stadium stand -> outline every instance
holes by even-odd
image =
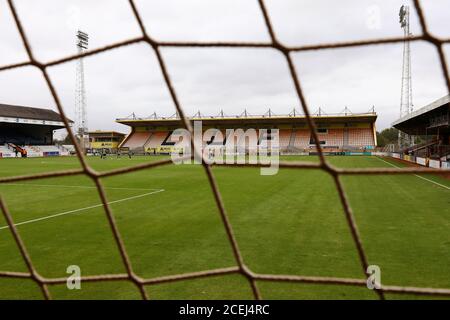
[[[279,135],[279,140],[280,148],[287,148],[290,146],[290,142],[292,134],[292,130],[280,130]]]
[[[74,145],[61,145],[60,148],[64,151],[72,153],[75,153],[76,152],[75,147]]]
[[[403,149],[399,153],[415,157],[423,157],[429,159],[446,162],[450,160],[450,95],[447,95],[395,121],[392,126],[409,135],[425,137],[425,143]]]
[[[144,146],[145,149],[150,149],[157,148],[163,145],[166,140],[167,137],[168,139],[169,132],[165,131],[159,131],[152,133],[148,141]]]
[[[57,146],[53,145],[44,145],[40,146],[27,146],[23,147],[28,151],[28,156],[33,156],[31,155],[38,156],[57,156],[61,154],[62,152],[61,148]]]
[[[37,108],[0,104],[0,144],[2,147],[0,153],[0,157],[23,156],[21,157],[46,156],[52,156],[66,154],[58,147],[53,144],[53,131],[64,128],[64,124],[61,119],[59,114],[51,110]]]
[[[326,135],[326,136],[323,137],[326,142],[326,145],[333,146],[333,147],[342,148],[344,145],[344,130],[330,129],[329,129]],[[372,141],[365,144],[362,146],[373,145],[374,145],[374,141]],[[319,132],[319,138],[322,136]],[[369,131],[366,129],[361,129],[367,131]],[[370,130],[369,133],[370,135]]]
[[[95,131],[91,131],[87,134],[89,134],[89,148],[92,153],[94,153],[107,149],[109,153],[116,153],[120,144],[125,138],[125,134],[119,132],[113,131],[107,131],[97,130]],[[130,143],[133,144],[133,142]]]
[[[348,134],[349,138],[348,142],[350,147],[351,146],[361,147],[373,145],[375,144],[374,140],[374,136],[372,132],[370,130],[366,129],[352,128],[353,129],[348,129]]]
[[[295,132],[294,139],[293,143],[291,143],[295,148],[299,148],[304,149],[309,147],[310,137],[311,135],[309,130],[296,130]]]
[[[124,147],[129,148],[132,150],[135,149],[142,147],[143,148],[146,143],[150,138],[152,134],[151,132],[132,132],[131,134],[127,136],[120,146],[120,147]]]
[[[61,150],[56,146],[51,145],[47,146],[33,146],[40,152],[58,152]]]
[[[247,116],[219,117],[192,117],[191,121],[202,121],[202,125],[206,128],[215,128],[221,131],[225,137],[226,129],[256,129],[259,144],[263,138],[262,129],[267,130],[270,137],[270,129],[279,129],[279,150],[286,153],[307,152],[317,152],[311,132],[307,127],[305,116]],[[313,116],[318,126],[318,139],[326,152],[333,153],[358,150],[362,151],[374,149],[376,145],[376,138],[375,123],[377,116],[375,112],[361,114]],[[174,147],[174,143],[169,143],[171,132],[179,127],[179,120],[175,118],[157,117],[147,118],[136,118],[133,113],[133,118],[116,119],[117,122],[131,127],[131,132],[119,147],[128,147],[132,149],[140,149],[148,153],[167,153]],[[205,130],[206,134],[203,138],[203,145],[211,144],[222,145],[229,143],[229,136],[222,140],[211,131]]]
[[[223,144],[226,139],[226,132],[224,131],[220,131],[220,133],[214,130],[207,130],[204,134],[203,141],[204,145],[223,145]]]
[[[0,145],[0,157],[15,157],[15,153],[14,150],[7,145]]]

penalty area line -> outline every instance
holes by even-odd
[[[103,206],[103,203],[95,205],[94,205],[82,208],[72,210],[59,213],[42,217],[25,221],[13,224],[15,225],[13,226],[18,226],[33,223],[58,217],[79,212],[101,207]],[[121,199],[113,201],[108,202],[107,204],[109,205],[113,204],[127,201],[139,198],[158,193],[165,191],[164,189],[161,189],[147,193],[139,195]],[[2,226],[1,225],[0,230],[9,228],[8,224],[7,226]]]
[[[450,190],[450,187],[447,186],[434,181],[421,176],[417,174],[415,174],[413,175],[419,178],[437,185],[443,188]],[[378,157],[376,158],[383,162],[388,164],[396,168],[402,168],[398,166],[382,159]]]

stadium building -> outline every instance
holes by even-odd
[[[116,153],[119,146],[121,142],[122,142],[126,135],[122,133],[114,131],[105,131],[98,130],[89,132],[89,147],[92,153],[98,152],[105,149],[110,153]]]
[[[64,128],[64,124],[59,114],[51,110],[13,105],[0,104],[0,157],[54,156],[68,153],[63,148],[53,145],[53,131]]]
[[[279,147],[281,153],[317,154],[316,146],[307,123],[306,117],[302,115],[275,116],[270,112],[260,116],[250,116],[246,112],[239,116],[230,116],[207,117],[199,115],[189,118],[191,122],[202,121],[203,130],[214,128],[220,130],[223,137],[218,139],[214,136],[203,136],[203,143],[225,146],[227,140],[226,129],[255,129],[258,136],[258,145],[263,137],[260,130],[279,129]],[[376,138],[376,129],[375,124],[377,117],[375,112],[359,114],[315,115],[311,116],[317,125],[319,142],[324,152],[330,154],[340,154],[344,153],[361,154],[374,149],[377,143]],[[129,126],[131,131],[121,144],[120,148],[127,148],[136,153],[150,153],[157,154],[173,152],[175,147],[171,135],[173,131],[181,126],[179,118],[173,117],[158,117],[154,115],[150,118],[138,118],[134,116],[128,118],[116,119],[116,122]]]
[[[412,157],[420,157],[444,162],[450,160],[450,94],[435,101],[428,105],[413,112],[406,116],[399,119],[392,124],[392,126],[409,135],[425,137],[425,142],[405,149],[403,153]]]

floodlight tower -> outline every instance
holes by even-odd
[[[76,130],[76,135],[78,136],[81,148],[84,150],[88,147],[88,134],[87,111],[86,92],[85,88],[84,69],[83,58],[79,58],[77,63],[76,80],[75,112],[76,114],[76,122],[75,126]],[[79,54],[83,53],[88,47],[88,42],[89,38],[87,33],[80,31],[78,31],[76,35],[76,46]]]
[[[400,118],[407,115],[413,111],[412,90],[411,62],[410,36],[412,36],[412,33],[410,33],[410,10],[409,6],[403,5],[400,9],[399,15],[401,28],[404,30],[403,61],[402,72],[401,91],[400,114]],[[398,147],[401,148],[405,146],[410,146],[414,144],[414,136],[409,136],[399,131],[398,140]]]

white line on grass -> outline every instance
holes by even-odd
[[[96,205],[90,206],[73,210],[63,212],[51,215],[25,221],[14,224],[16,226],[32,223],[57,217],[61,216],[78,212],[87,210],[103,206],[103,204],[98,204]],[[161,189],[147,193],[139,195],[126,198],[108,202],[109,205],[117,203],[131,200],[139,198],[158,193],[165,191],[164,189]],[[9,226],[1,226],[0,230],[9,228]]]
[[[48,184],[37,184],[27,183],[29,184],[21,183],[5,183],[4,186],[27,186],[46,187],[50,187],[71,188],[85,188],[94,189],[98,188],[95,186],[91,186],[73,185],[60,185],[54,184],[56,185]],[[150,191],[161,190],[159,189],[136,188],[118,187],[117,187],[104,187],[104,189],[119,190],[131,190],[146,191]]]
[[[450,190],[450,187],[447,186],[434,181],[421,176],[416,174],[414,174],[414,176],[432,183],[444,188]],[[400,167],[382,159],[378,157],[377,157],[380,161],[384,162],[392,166],[398,168],[402,168]]]
[[[78,165],[81,163],[77,162],[56,162],[44,161],[39,162],[42,164],[61,165],[71,165],[69,166]]]

